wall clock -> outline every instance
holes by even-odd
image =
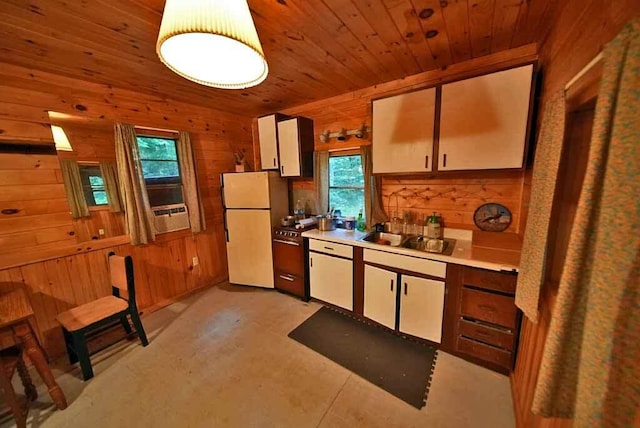
[[[474,222],[479,229],[483,231],[497,232],[501,232],[507,229],[511,223],[512,219],[511,211],[503,205],[496,203],[487,203],[478,207],[474,213]]]

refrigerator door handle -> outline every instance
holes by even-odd
[[[220,187],[220,195],[223,208],[226,208],[226,205],[224,195],[224,184],[222,183]]]
[[[227,214],[226,215],[227,211],[225,208],[223,211],[223,227],[225,232],[226,242],[229,242],[229,232],[227,226],[227,222],[226,218]]]

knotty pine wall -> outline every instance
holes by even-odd
[[[497,202],[505,204],[513,213],[513,220],[508,232],[521,232],[522,192],[524,173],[520,171],[488,171],[456,175],[436,176],[421,174],[402,176],[384,176],[382,190],[384,207],[388,214],[407,211],[415,214],[421,218],[434,211],[443,215],[445,226],[470,229],[475,228],[472,216],[476,208],[486,202]],[[416,89],[434,86],[443,82],[461,79],[532,61],[537,58],[535,45],[527,45],[522,47],[452,65],[445,69],[431,71],[315,102],[281,111],[286,114],[306,116],[314,120],[315,150],[341,150],[371,143],[370,136],[361,140],[352,137],[343,143],[333,139],[328,143],[320,143],[319,136],[324,130],[337,131],[342,128],[357,129],[364,123],[371,126],[371,99],[389,96]],[[314,180],[293,180],[292,184],[293,198],[313,198]],[[255,120],[254,123],[254,157],[259,163],[259,150]],[[427,190],[430,199],[411,197],[411,193]]]
[[[222,223],[222,209],[219,193],[220,173],[234,170],[233,150],[252,150],[250,118],[174,101],[7,64],[0,64],[0,141],[26,141],[36,143],[51,142],[47,110],[113,122],[118,121],[144,126],[190,131],[207,224],[207,231],[196,235],[183,231],[160,235],[157,242],[143,246],[130,246],[127,238],[112,238],[69,246],[67,237],[43,249],[18,250],[0,255],[0,286],[21,282],[27,287],[35,309],[39,332],[50,356],[64,354],[61,333],[54,316],[66,309],[110,293],[105,259],[109,251],[133,256],[140,308],[147,310],[165,304],[178,296],[223,280],[227,277],[225,245]],[[61,226],[68,227],[71,223],[55,157],[51,156],[35,168],[34,159],[25,158],[29,183],[22,182],[17,186],[2,186],[0,204],[2,209],[20,202],[26,211],[22,226],[24,233]],[[16,220],[0,214],[0,236],[14,233]],[[6,169],[15,167],[14,159],[0,152],[0,177],[6,177]],[[199,266],[192,266],[193,256],[199,256]],[[96,149],[96,158],[104,151]],[[48,214],[48,210],[57,210],[57,214]],[[27,202],[22,195],[30,195]]]
[[[640,16],[640,2],[633,0],[570,0],[562,4],[550,25],[550,30],[539,48],[540,60],[544,71],[542,99],[549,97],[558,90],[562,90],[565,84],[600,52],[603,46],[617,34],[628,20]],[[550,320],[555,299],[555,295],[550,284],[546,284],[542,294],[538,324],[531,323],[527,318],[523,318],[518,355],[515,370],[511,378],[516,418],[518,427],[537,428],[567,428],[572,426],[572,420],[553,418],[543,418],[530,412]]]

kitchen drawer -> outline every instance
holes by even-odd
[[[517,276],[512,274],[508,274],[492,271],[470,267],[464,267],[463,276],[463,285],[470,285],[482,288],[508,293],[515,293],[516,287]]]
[[[469,321],[461,320],[459,322],[458,334],[460,335],[499,347],[504,348],[509,351],[513,350],[514,338],[513,334],[510,332]]]
[[[419,273],[439,278],[446,278],[446,263],[425,259],[401,255],[368,249],[364,249],[364,261],[394,268],[402,269],[407,271]]]
[[[463,287],[461,291],[461,297],[460,314],[463,316],[473,318],[506,327],[514,330],[516,326],[516,308],[513,297],[504,296],[496,294]]]
[[[309,250],[342,257],[352,259],[353,257],[353,248],[352,246],[330,242],[312,239],[309,239]]]
[[[295,274],[285,273],[280,271],[276,271],[274,276],[274,280],[275,288],[284,290],[288,292],[299,296],[304,298],[304,281],[303,276],[293,275]]]
[[[458,351],[510,369],[512,364],[512,353],[492,346],[481,343],[472,339],[468,339],[463,337],[458,337]]]

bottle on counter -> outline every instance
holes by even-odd
[[[439,219],[435,211],[429,218],[428,216],[427,225],[427,238],[432,239],[441,239],[441,227]]]
[[[301,220],[305,218],[305,214],[304,205],[300,199],[298,199],[295,205],[294,210],[294,214],[296,221],[297,221]]]
[[[358,231],[365,232],[366,230],[366,224],[363,215],[363,211],[364,210],[360,209],[357,220],[356,221],[356,227]]]

